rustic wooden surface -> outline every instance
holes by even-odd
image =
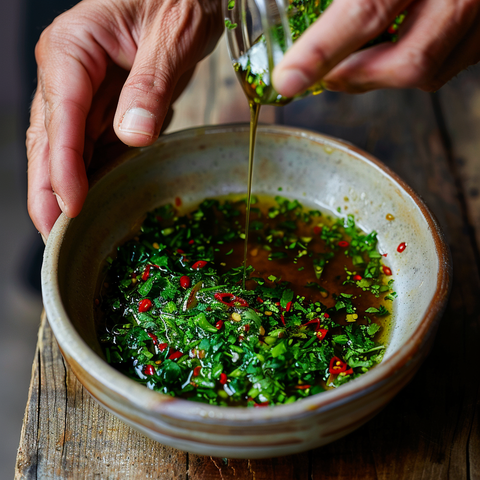
[[[278,480],[361,479],[480,479],[480,376],[478,369],[480,330],[480,253],[478,247],[480,240],[480,69],[476,68],[460,76],[433,96],[417,91],[382,91],[356,96],[327,93],[291,104],[283,109],[264,108],[261,120],[308,128],[345,139],[374,154],[400,175],[424,198],[444,228],[454,261],[454,273],[452,293],[432,352],[412,382],[376,417],[354,433],[332,444],[300,455],[262,460],[231,460],[187,454],[152,441],[137,433],[98,406],[89,396],[64,363],[45,318],[42,322],[16,467],[16,479],[73,478],[140,478],[204,480],[217,479]],[[198,125],[248,120],[248,109],[222,46],[201,64],[191,85],[176,106],[176,116],[168,131]]]

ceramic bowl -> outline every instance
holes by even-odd
[[[104,360],[95,334],[93,310],[96,283],[103,261],[149,210],[180,197],[185,204],[195,204],[207,197],[246,191],[247,167],[248,125],[197,128],[165,136],[151,147],[134,150],[118,160],[115,166],[93,183],[81,214],[73,220],[61,215],[49,236],[42,271],[43,298],[47,316],[65,359],[79,380],[97,401],[127,423],[161,443],[194,453],[222,457],[257,458],[296,453],[328,443],[354,430],[376,414],[413,376],[429,351],[448,294],[450,279],[450,256],[439,225],[420,198],[400,179],[377,160],[352,145],[312,132],[276,126],[259,127],[253,188],[255,192],[276,195],[280,186],[284,195],[334,212],[340,207],[342,215],[353,213],[359,226],[367,232],[377,230],[380,250],[387,253],[398,297],[394,304],[392,331],[383,362],[361,377],[337,389],[318,394],[289,405],[258,409],[211,406],[174,398],[154,392],[119,373]],[[408,246],[401,254],[396,249],[403,241]],[[389,222],[387,213],[395,218]]]

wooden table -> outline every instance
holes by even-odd
[[[257,480],[286,479],[480,479],[480,393],[480,278],[480,68],[474,68],[432,95],[416,91],[381,91],[359,96],[326,93],[294,103],[282,109],[264,108],[261,120],[303,127],[345,139],[375,155],[401,176],[423,197],[444,228],[454,261],[454,276],[452,293],[432,352],[412,382],[376,417],[354,433],[334,443],[299,455],[261,460],[232,460],[188,454],[159,444],[130,429],[98,405],[83,388],[63,361],[46,320],[42,321],[16,467],[16,478],[82,478],[225,479]],[[201,64],[194,81],[176,107],[177,118],[169,130],[194,125],[248,120],[246,102],[236,82],[222,44],[215,54]]]

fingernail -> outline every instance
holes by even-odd
[[[63,213],[67,212],[66,211],[66,207],[63,201],[59,195],[57,194],[55,194],[56,199],[59,206]]]
[[[312,83],[302,72],[296,69],[288,69],[286,70],[281,70],[273,73],[273,84],[276,90],[284,96],[291,97],[306,90]]]
[[[126,133],[132,133],[145,135],[151,137],[155,136],[156,124],[156,118],[154,114],[142,108],[132,108],[126,112],[120,125],[119,126],[119,130]]]

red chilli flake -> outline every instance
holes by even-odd
[[[248,307],[249,305],[247,301],[240,297],[235,296],[231,293],[222,293],[218,292],[214,294],[214,298],[225,305],[229,307],[235,307],[233,306],[242,307]]]
[[[349,246],[349,242],[344,240],[342,240],[338,242],[338,246],[344,248],[348,247]]]
[[[382,269],[385,275],[390,276],[392,275],[392,272],[390,268],[386,266],[382,266]]]
[[[342,360],[338,357],[334,356],[330,361],[329,368],[329,372],[332,374],[338,374],[346,371],[347,369],[347,364]]]
[[[162,352],[168,347],[168,343],[162,343],[158,345],[158,349]]]
[[[150,271],[151,267],[149,264],[145,269],[142,275],[142,280],[145,281],[149,278]]]
[[[182,254],[186,253],[181,249],[179,247],[177,250],[177,253]]]
[[[397,250],[400,254],[401,253],[406,249],[407,244],[404,242],[403,242],[398,245]]]
[[[152,303],[151,300],[147,299],[144,299],[139,302],[139,304],[138,311],[142,313],[145,312],[147,312],[152,307]]]
[[[215,327],[218,331],[219,330],[223,327],[224,323],[224,321],[220,320],[215,323]]]
[[[315,319],[309,321],[302,325],[305,326],[313,324],[317,324],[317,327],[320,322],[320,319],[319,318],[315,318]]]
[[[192,239],[188,242],[190,246],[191,245],[192,245],[196,242]]]
[[[168,357],[168,359],[174,360],[179,358],[183,356],[183,353],[179,351],[173,351]]]
[[[357,274],[358,275],[355,275],[352,277],[354,281],[358,281],[362,280],[362,276]]]
[[[398,28],[396,24],[391,24],[393,25],[390,25],[387,31],[390,34],[395,34]]]
[[[152,365],[148,365],[145,367],[144,374],[150,376],[155,374],[155,370],[153,366]]]
[[[320,234],[322,232],[322,228],[318,226],[315,226],[313,229],[313,233],[316,235]]]
[[[250,306],[249,305],[247,301],[240,297],[237,297],[235,296],[232,303],[233,303],[233,306],[246,307]]]
[[[154,345],[156,345],[158,342],[158,337],[152,333],[148,332],[147,334],[152,340]]]
[[[182,288],[186,288],[190,287],[191,283],[191,279],[188,276],[184,275],[183,277],[182,275],[179,281],[180,285]]]
[[[286,324],[283,313],[281,313],[280,316],[281,321],[284,326],[286,326]]]
[[[228,306],[232,306],[233,301],[235,297],[233,294],[229,293],[220,293],[218,292],[214,294],[214,298],[220,302]]]
[[[305,384],[307,385],[299,385],[295,386],[295,389],[300,390],[306,390],[312,387],[310,386],[312,385]]]
[[[316,335],[318,340],[321,341],[325,338],[329,330],[320,328],[320,329],[317,330]]]
[[[269,402],[267,401],[265,402],[260,403],[256,403],[255,402],[254,407],[265,407],[269,406]]]
[[[192,265],[192,269],[197,270],[203,268],[207,265],[208,262],[203,260],[199,260]]]
[[[287,311],[285,312],[289,312],[291,308],[292,303],[293,302],[289,301],[286,306],[285,310]]]
[[[196,377],[200,375],[201,369],[203,367],[199,366],[196,366],[193,371],[193,377]]]
[[[228,379],[226,374],[225,373],[221,373],[220,376],[219,380],[220,384],[225,385],[227,383],[227,379]]]

